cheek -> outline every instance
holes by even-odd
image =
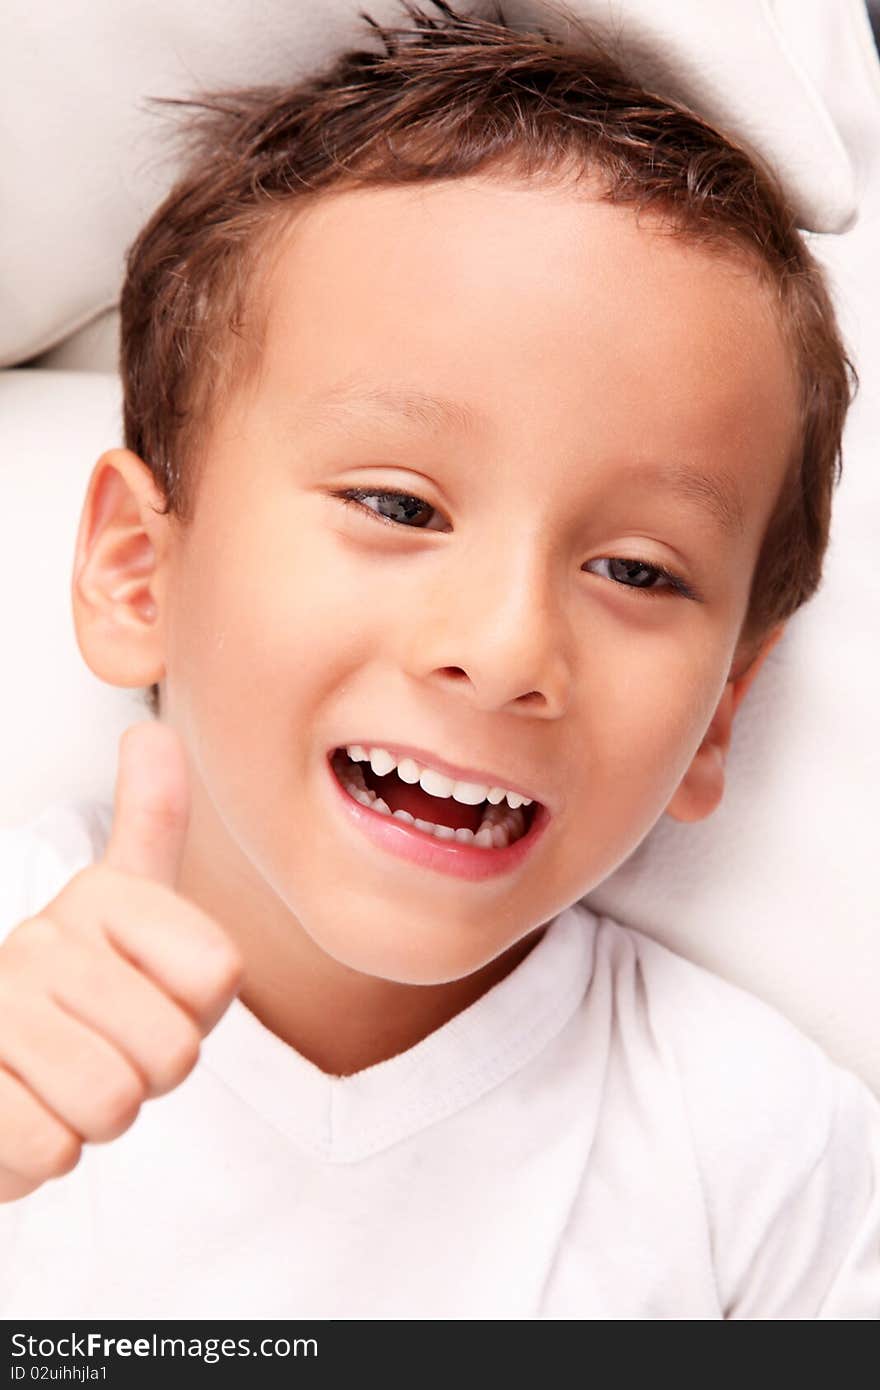
[[[605,789],[607,812],[627,817],[640,803],[649,818],[659,815],[692,762],[724,689],[724,655],[721,651],[673,650],[649,650],[647,643],[636,649],[631,646],[613,679],[602,679],[591,701],[587,722],[595,737],[596,756],[592,776],[588,769],[583,784],[588,798],[591,784]]]
[[[297,719],[343,681],[347,670],[367,660],[389,615],[376,613],[381,595],[365,585],[364,567],[355,572],[334,536],[302,524],[302,518],[282,516],[276,507],[275,516],[251,517],[249,526],[232,533],[206,519],[203,542],[195,535],[175,575],[167,645],[170,694],[199,707],[197,724],[205,716],[238,732],[239,744],[260,737],[254,726],[254,710],[259,710],[264,728],[280,719],[295,728]],[[388,602],[386,585],[382,602]]]

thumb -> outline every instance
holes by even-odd
[[[104,855],[104,863],[112,868],[151,879],[175,889],[180,866],[189,816],[189,777],[184,748],[179,735],[171,726],[155,720],[147,720],[127,727],[120,739],[113,820],[110,837]]]

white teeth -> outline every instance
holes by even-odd
[[[463,843],[474,843],[484,848],[504,848],[522,833],[522,824],[511,823],[512,819],[494,823],[484,820],[476,834],[467,827],[453,828],[445,825],[432,823],[413,817],[402,808],[391,813],[383,799],[358,791],[352,791],[352,795],[362,804],[379,813],[401,821],[442,840],[454,839]]]
[[[397,766],[397,771],[398,775],[403,782],[412,785],[419,782],[420,774],[420,769],[417,763],[413,760],[409,758],[404,758]]]
[[[362,805],[411,825],[442,840],[454,839],[463,843],[472,843],[484,848],[503,848],[524,834],[525,824],[522,810],[502,806],[499,801],[491,802],[484,807],[480,825],[476,833],[466,827],[454,828],[416,818],[402,808],[391,812],[386,802],[372,789],[366,785],[362,768],[346,763],[338,763],[339,777],[351,796]],[[425,775],[412,760],[407,760],[412,768],[417,769],[423,788]],[[386,750],[371,750],[370,762],[372,767],[375,754]],[[457,788],[469,784],[455,784]],[[473,800],[467,804],[479,804]],[[366,754],[361,761],[367,761]]]
[[[423,769],[420,774],[419,783],[426,792],[433,796],[446,799],[452,796],[456,783],[451,779],[431,769]]]
[[[396,765],[396,760],[386,750],[379,748],[370,749],[369,763],[374,773],[378,776],[383,776],[390,772]]]
[[[412,785],[418,782],[428,794],[443,799],[451,797],[462,804],[478,805],[485,801],[494,806],[505,800],[511,810],[532,804],[531,799],[499,786],[489,786],[463,781],[456,781],[430,768],[423,767],[411,758],[405,757],[399,761],[386,749],[379,747],[367,749],[360,745],[350,745],[345,749],[353,763],[368,762],[376,776],[384,776],[396,768],[398,775],[403,782]]]
[[[455,782],[451,796],[460,803],[468,805],[478,805],[486,800],[486,789],[483,785],[463,782]]]
[[[508,804],[511,809],[516,809],[521,806],[531,804],[531,799],[522,796],[512,791],[505,791],[505,789],[500,787],[493,787],[488,789],[487,800],[493,805],[498,804],[506,798]]]

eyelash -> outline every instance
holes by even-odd
[[[602,558],[621,559],[626,564],[643,568],[664,579],[670,584],[670,589],[647,588],[626,584],[613,580],[618,587],[653,598],[672,591],[678,596],[690,599],[698,599],[698,595],[679,575],[661,565],[651,564],[636,557],[615,556]],[[426,528],[410,527],[389,517],[385,517],[362,503],[365,497],[400,499],[410,502],[420,502],[427,507],[431,505],[414,495],[392,490],[366,489],[352,488],[330,494],[348,505],[355,505],[361,511],[381,524],[417,530]]]

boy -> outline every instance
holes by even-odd
[[[227,93],[203,105],[189,170],[132,247],[122,301],[125,445],[97,461],[83,509],[73,577],[74,620],[84,660],[111,684],[150,687],[151,721],[123,736],[114,808],[64,806],[6,841],[2,881],[22,884],[0,955],[0,1247],[7,1253],[4,1317],[875,1318],[880,1314],[880,1109],[865,1087],[766,1005],[578,902],[631,854],[663,813],[695,822],[719,804],[734,714],[789,617],[818,587],[850,377],[825,287],[771,178],[702,121],[630,85],[608,58],[440,9],[443,22],[408,4],[413,30],[384,32],[386,54],[353,53],[296,90]]]

